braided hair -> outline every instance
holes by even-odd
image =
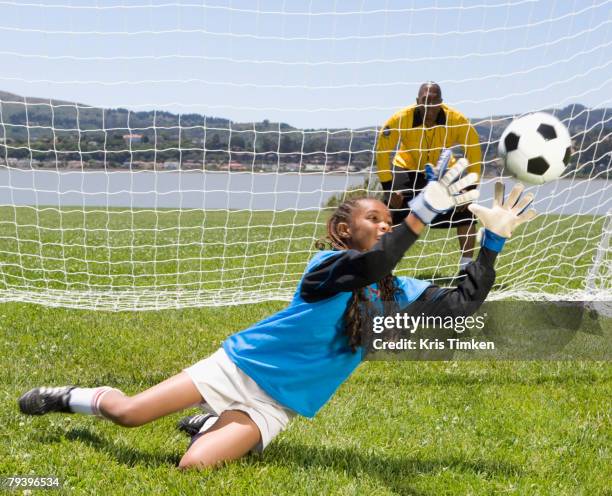
[[[352,351],[356,352],[358,347],[364,345],[363,330],[371,327],[372,319],[370,302],[365,293],[364,287],[353,290],[343,317],[346,336]],[[345,240],[339,235],[338,226],[342,222],[350,224],[354,211],[362,200],[375,199],[367,197],[360,197],[347,200],[338,206],[327,222],[327,235],[316,243],[317,248],[323,250],[329,245],[335,250],[345,250],[349,248]],[[383,303],[385,314],[389,311],[389,305],[393,305],[398,288],[392,274],[388,274],[376,283],[380,292],[380,298]]]

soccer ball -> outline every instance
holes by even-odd
[[[516,119],[510,123],[501,136],[498,150],[506,171],[522,181],[534,184],[542,184],[559,178],[563,173],[571,157],[571,140],[567,128],[555,117],[546,113],[538,112]]]

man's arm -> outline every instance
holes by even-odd
[[[400,140],[400,118],[398,114],[394,114],[385,124],[379,133],[377,138],[376,149],[376,157],[377,173],[383,189],[388,192],[391,191],[392,181],[392,165],[391,156],[395,151]]]
[[[468,173],[473,172],[478,174],[479,180],[481,176],[482,153],[479,136],[475,128],[466,117],[462,116],[461,117],[456,128],[456,139],[457,143],[463,146],[466,157],[471,164],[467,171]]]

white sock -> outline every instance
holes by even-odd
[[[76,388],[71,391],[70,395],[69,406],[70,410],[76,413],[101,416],[99,409],[99,405],[102,398],[106,393],[116,389],[106,386],[95,388]]]
[[[472,257],[466,257],[462,256],[460,260],[460,262],[459,266],[460,270],[464,270],[468,264],[472,262]]]

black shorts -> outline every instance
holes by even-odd
[[[395,225],[401,222],[411,212],[407,204],[427,186],[427,179],[425,173],[420,171],[398,170],[397,167],[393,173],[393,183],[392,190],[403,195],[403,204],[401,209],[390,209],[392,214],[393,224]],[[443,214],[436,216],[430,226],[433,228],[442,228],[446,229],[463,225],[469,225],[476,222],[474,215],[467,209],[467,205],[462,205],[461,207],[455,208]]]

